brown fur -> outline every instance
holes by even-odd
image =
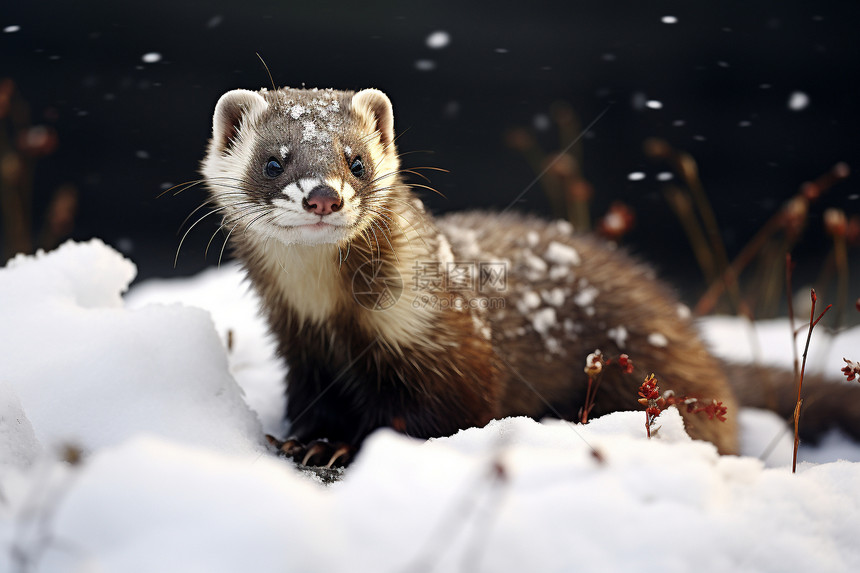
[[[584,369],[586,356],[598,348],[608,357],[628,354],[636,366],[633,374],[624,373],[618,368],[606,367],[591,416],[597,416],[614,411],[639,409],[637,389],[651,371],[657,374],[662,390],[673,390],[676,394],[722,401],[730,413],[725,424],[682,411],[688,431],[692,437],[714,442],[722,453],[737,452],[736,401],[718,362],[708,353],[689,320],[680,315],[681,307],[672,290],[654,279],[652,270],[593,237],[572,235],[562,226],[530,217],[473,213],[443,218],[443,228],[455,225],[477,231],[477,241],[493,254],[507,253],[511,260],[506,308],[492,311],[493,343],[499,356],[503,357],[507,383],[501,405],[502,415],[528,415],[536,418],[553,414],[545,402],[568,419],[577,419],[584,402],[588,379]],[[560,285],[570,288],[572,292],[556,310],[557,315],[581,327],[568,333],[562,324],[549,331],[563,342],[558,353],[548,351],[540,334],[530,327],[524,335],[516,331],[524,325],[524,317],[513,303],[523,291],[547,291]],[[575,247],[583,261],[561,280],[525,278],[521,270],[524,253],[544,253],[552,241]],[[589,287],[597,289],[593,304],[581,307],[574,300],[578,293]],[[628,338],[621,347],[607,332],[619,326],[626,328]],[[654,346],[648,340],[653,333],[663,334],[669,342],[665,347]],[[538,243],[528,246],[525,239],[530,230],[538,233]]]

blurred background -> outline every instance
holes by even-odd
[[[173,267],[185,217],[206,198],[200,187],[158,197],[168,187],[197,178],[216,100],[227,89],[267,87],[269,78],[256,53],[263,57],[277,86],[383,89],[393,100],[400,148],[407,166],[436,166],[449,171],[431,175],[432,185],[446,197],[423,193],[428,206],[438,213],[467,208],[503,209],[515,201],[518,209],[571,220],[581,229],[595,229],[653,264],[691,306],[764,317],[783,311],[784,252],[791,249],[797,262],[793,282],[796,289],[815,283],[824,302],[838,304],[843,321],[856,322],[855,301],[860,294],[860,180],[849,171],[858,168],[858,41],[860,4],[855,1],[589,2],[525,3],[264,1],[136,4],[91,0],[83,2],[7,2],[0,14],[0,121],[2,261],[15,252],[54,247],[60,240],[99,237],[136,261],[140,278],[185,276],[217,262],[217,252],[203,253],[218,222],[206,220],[190,232]]]

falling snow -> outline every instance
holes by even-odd
[[[7,26],[3,29],[4,33],[14,33],[20,31],[20,26],[16,25],[11,25]]]
[[[541,131],[547,131],[551,126],[551,121],[549,117],[545,114],[537,114],[533,120],[533,125],[536,130]]]
[[[150,52],[143,55],[141,59],[145,63],[155,63],[159,62],[162,58],[162,54],[155,52]]]
[[[432,60],[426,59],[422,59],[415,62],[415,68],[420,71],[433,71],[436,67],[436,62]]]
[[[645,179],[645,174],[644,172],[640,172],[636,171],[638,172],[632,172],[628,174],[627,178],[631,181],[640,181]]]
[[[670,15],[666,15],[661,18],[662,23],[667,24],[674,24],[678,21],[677,17]]]
[[[800,111],[804,109],[809,105],[810,101],[809,97],[806,93],[799,91],[795,91],[790,95],[787,106],[793,111]]]
[[[450,41],[450,33],[443,31],[435,31],[429,35],[426,39],[426,45],[433,49],[440,49],[445,47],[449,45]]]

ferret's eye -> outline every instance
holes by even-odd
[[[365,172],[365,167],[359,155],[350,163],[350,171],[355,177],[360,178],[364,176]]]
[[[264,174],[270,178],[274,178],[280,175],[284,172],[284,168],[278,160],[274,158],[270,158],[267,162],[264,167]]]

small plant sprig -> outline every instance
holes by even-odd
[[[613,364],[613,358],[604,358],[602,352],[597,348],[593,353],[589,354],[586,360],[586,365],[584,370],[588,377],[588,383],[585,402],[580,414],[580,420],[583,424],[587,423],[590,412],[594,406],[595,396],[601,380],[601,375],[605,367],[609,366]],[[617,359],[618,366],[627,374],[632,374],[634,366],[632,361],[627,354],[621,354]]]
[[[716,419],[722,422],[726,421],[727,408],[719,401],[713,399],[709,402],[704,402],[698,399],[684,396],[676,397],[673,391],[669,390],[661,394],[659,389],[658,380],[652,372],[639,388],[639,403],[646,406],[646,433],[648,438],[652,438],[652,430],[657,418],[667,408],[673,405],[677,407],[684,406],[688,412],[695,414],[704,413],[711,420]]]
[[[805,347],[802,357],[802,361],[799,378],[797,386],[797,399],[793,417],[794,419],[794,445],[793,450],[792,473],[796,473],[796,469],[797,453],[799,445],[799,420],[802,403],[801,392],[804,378],[805,368],[809,346],[813,329],[832,306],[832,304],[827,306],[816,319],[815,316],[815,309],[817,298],[814,289],[811,289],[811,302],[810,319]]]
[[[851,361],[843,357],[844,362],[847,364],[841,371],[847,378],[849,382],[854,380],[860,376],[860,363]]]
[[[843,357],[843,359],[846,365],[841,371],[847,377],[847,381],[852,381],[856,379],[860,382],[860,362],[855,362]],[[856,308],[860,313],[860,299],[859,297],[855,303]]]

